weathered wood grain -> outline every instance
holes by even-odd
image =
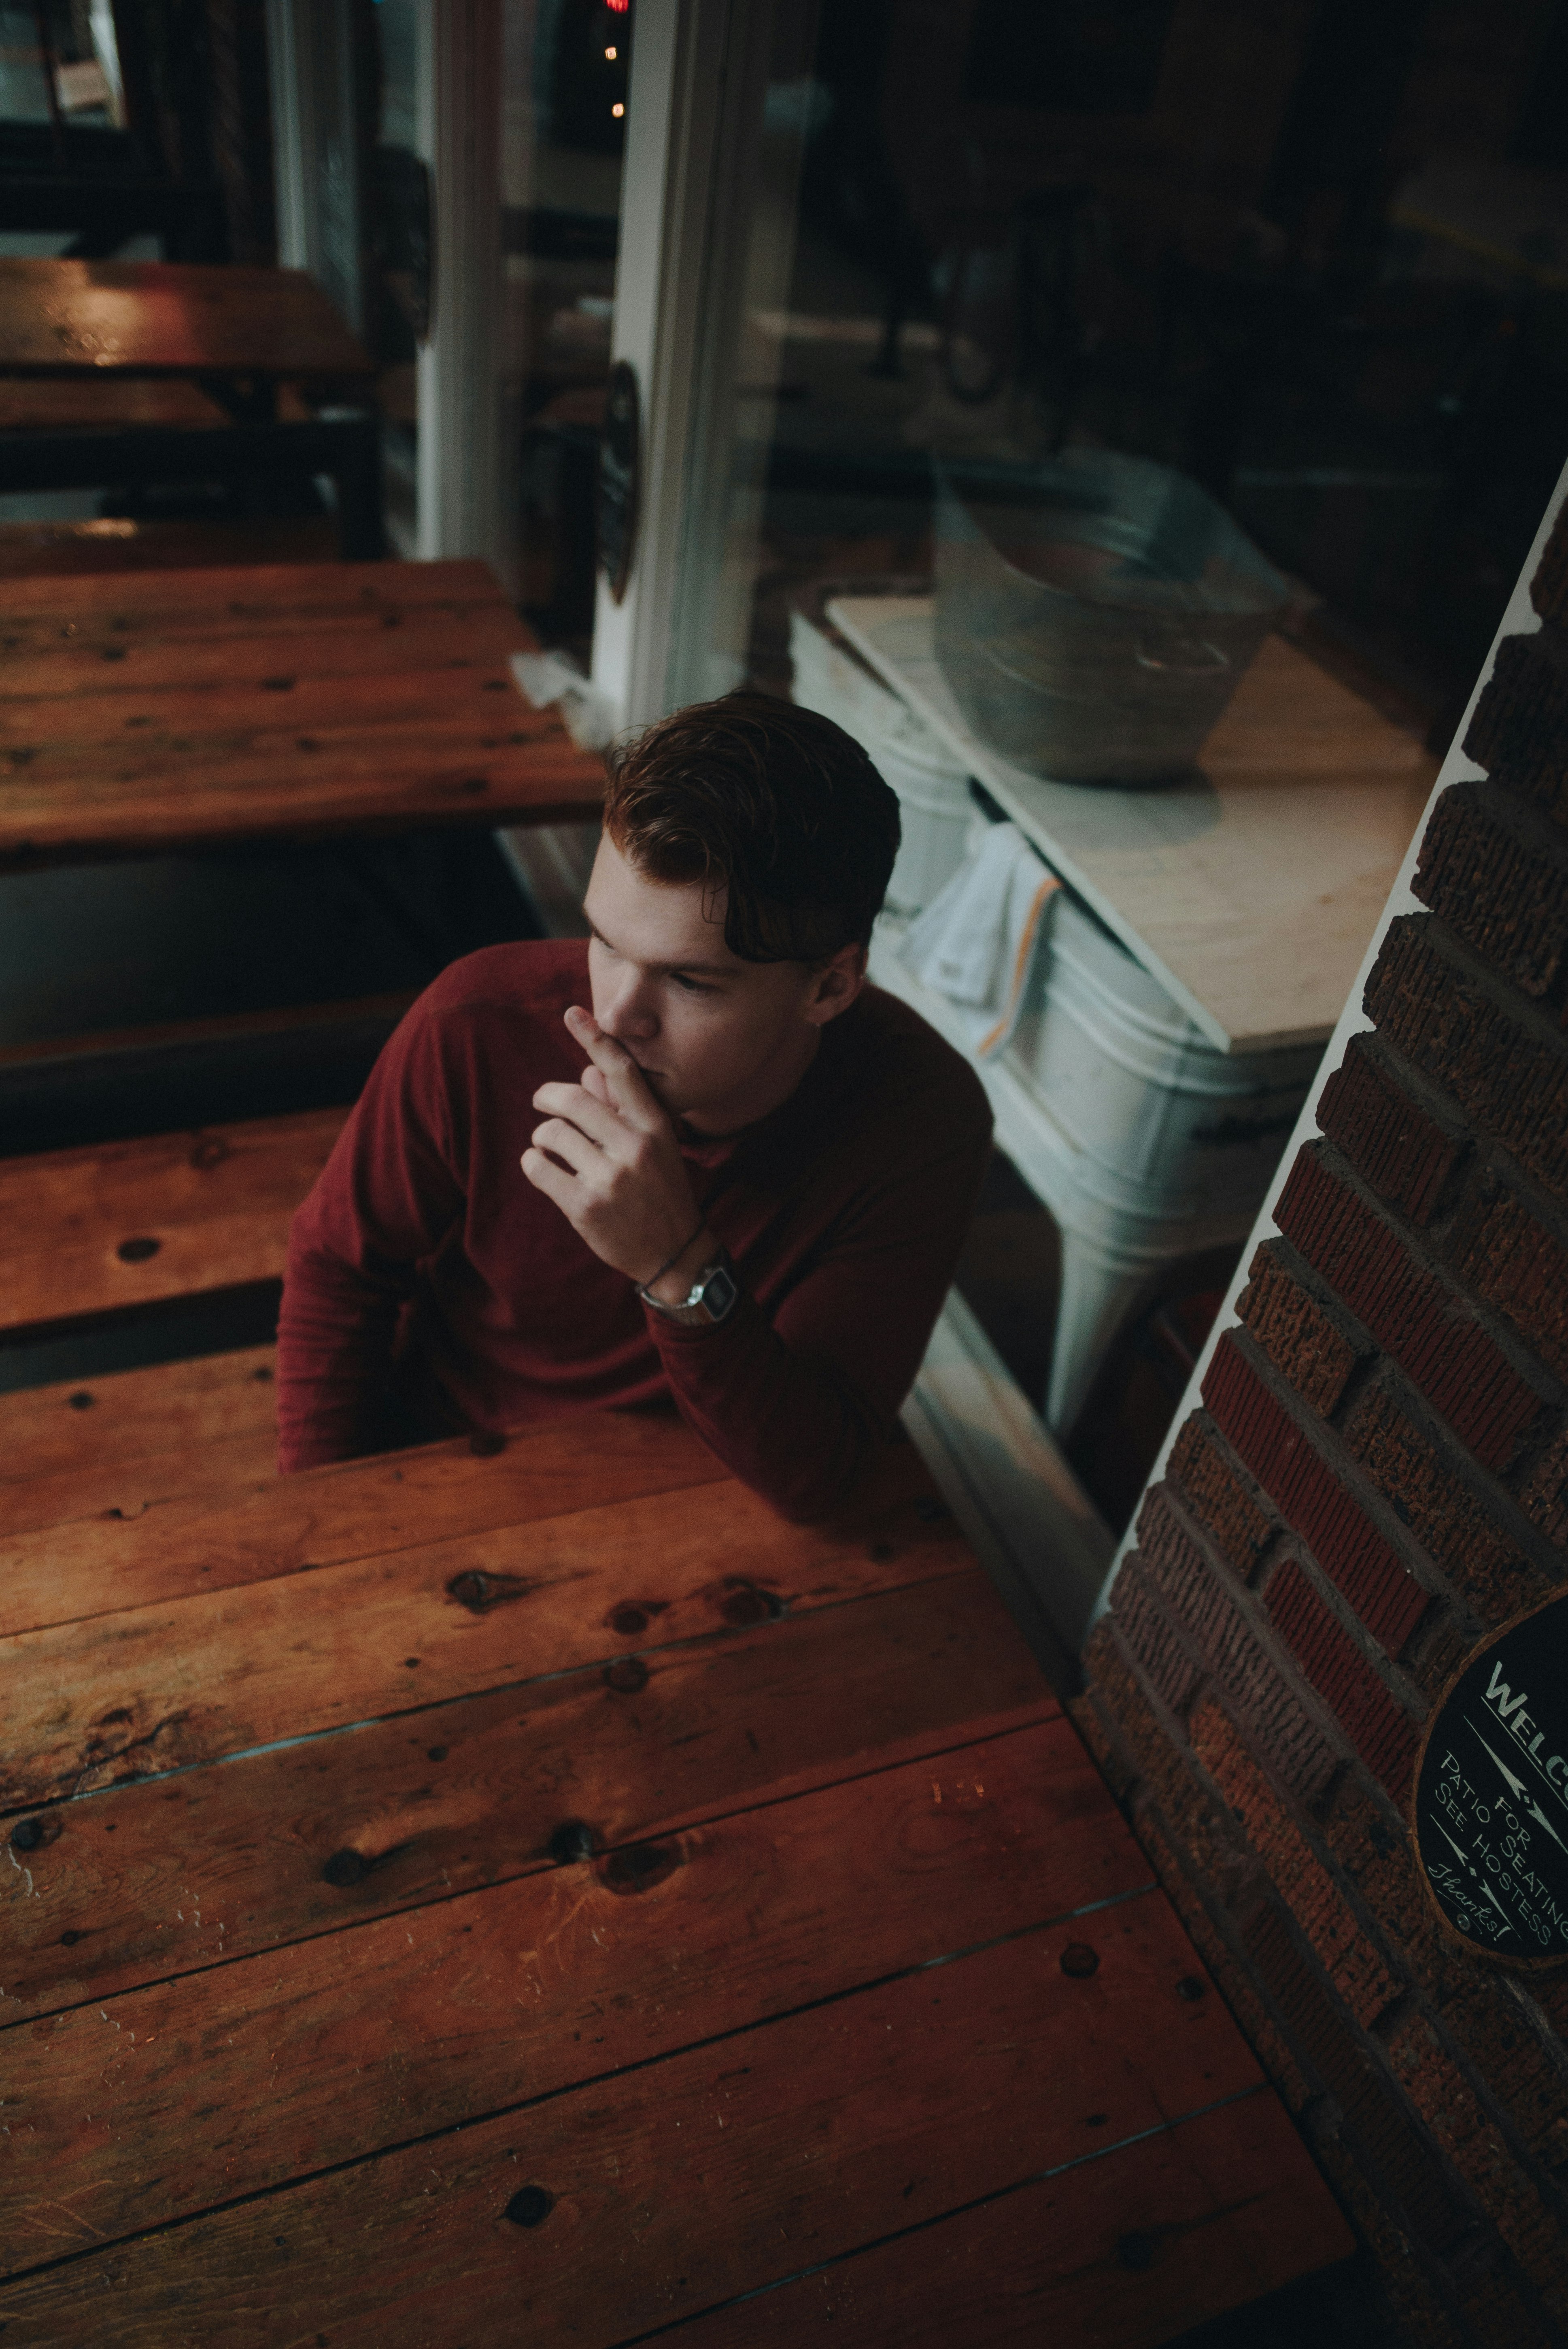
[[[347,1112],[328,1110],[0,1162],[0,1328],[12,1330],[281,1275],[289,1219],[324,1165]]]
[[[136,853],[278,833],[310,836],[436,822],[557,822],[593,813],[603,797],[603,761],[575,749],[555,710],[533,710],[513,685],[505,657],[535,642],[482,563],[323,565],[0,582],[0,861]]]
[[[5,256],[0,259],[0,369],[10,375],[233,373],[298,378],[369,377],[375,364],[315,281],[304,270],[271,267]]]
[[[200,688],[182,677],[177,685],[132,686],[109,672],[113,690],[77,689],[45,698],[0,700],[0,761],[26,765],[28,782],[42,787],[88,779],[129,781],[200,768],[216,760],[300,758],[299,737],[308,735],[321,755],[356,742],[392,752],[404,733],[428,738],[542,738],[553,731],[548,714],[532,709],[512,681],[499,639],[486,657],[465,633],[463,653],[437,663],[413,646],[379,634],[371,640],[384,658],[340,674],[287,674],[273,669],[251,683],[226,677]]]
[[[263,1579],[366,1554],[367,1543],[380,1552],[529,1522],[583,1507],[717,1481],[726,1475],[718,1461],[672,1411],[667,1413],[589,1413],[516,1432],[509,1438],[459,1438],[280,1478],[269,1460],[249,1481],[200,1470],[180,1486],[167,1480],[161,1498],[135,1516],[103,1515],[51,1523],[0,1542],[0,1634]],[[907,1489],[912,1496],[927,1491],[916,1459],[899,1452],[868,1487],[867,1507]]]
[[[313,1182],[348,1112],[335,1108],[0,1160],[0,1246],[8,1258],[71,1247],[106,1231],[139,1233],[154,1216],[177,1223],[297,1203]]]
[[[74,1518],[94,1518],[113,1523],[133,1522],[173,1499],[198,1490],[238,1495],[266,1489],[275,1479],[275,1430],[266,1426],[244,1433],[204,1440],[198,1449],[166,1450],[154,1455],[60,1470],[44,1475],[0,1477],[0,1575],[4,1575],[5,1538],[49,1529]],[[34,1606],[24,1609],[34,1622],[46,1619]]]
[[[367,1537],[397,1547],[722,1478],[723,1466],[674,1413],[590,1413],[478,1440],[463,1437],[280,1478],[270,1402],[260,1427],[157,1454],[0,1483],[0,1634],[328,1563],[356,1554]],[[891,1496],[900,1487],[906,1454],[897,1455],[898,1475],[874,1478],[867,1492]],[[909,1490],[925,1491],[916,1467]]]
[[[650,1617],[645,1652],[713,1630],[743,1609],[776,1604],[801,1610],[964,1569],[970,1555],[949,1525],[923,1522],[912,1502],[872,1517],[805,1527],[786,1526],[753,1494],[728,1481],[446,1540],[17,1634],[0,1641],[9,1732],[0,1760],[0,1804],[12,1806],[210,1759],[286,1735],[307,1734],[615,1656],[621,1644],[605,1624],[614,1608],[632,1600]]]
[[[406,673],[459,676],[477,669],[490,673],[529,641],[514,615],[491,590],[484,595],[431,605],[327,603],[234,617],[221,604],[187,614],[128,613],[84,616],[80,623],[26,617],[0,613],[0,721],[6,744],[24,740],[30,726],[55,740],[107,730],[145,713],[164,723],[174,706],[196,723],[203,702],[274,694],[273,713],[301,705],[293,698],[326,680],[350,684]],[[509,671],[502,668],[507,698],[526,709]],[[78,695],[88,706],[75,712],[66,706]]]
[[[872,2242],[1260,2084],[1261,2075],[1213,1991],[1189,2002],[1176,1985],[1202,1972],[1169,1906],[1157,1895],[1131,1900],[637,2068],[46,2273],[0,2292],[0,2317],[25,2344],[51,2323],[53,2342],[275,2344],[325,2333],[334,2344],[456,2344],[517,2336],[612,2344]],[[531,2186],[553,2199],[541,2225],[507,2219],[514,2196]],[[1068,1942],[1091,1942],[1099,1964],[1083,1980],[1062,1971]],[[469,1997],[454,1982],[448,2026],[459,2033]],[[84,2240],[63,2213],[61,2239]]]
[[[230,422],[229,414],[193,381],[84,377],[76,380],[0,379],[0,431],[58,432],[75,429],[103,430],[144,426],[194,429],[221,429]]]
[[[47,2032],[17,2032],[3,2041],[10,2160],[0,2171],[0,2272],[15,2273],[57,2255],[65,2211],[84,2243],[116,2239],[209,2209],[218,2178],[226,2200],[549,2094],[1059,1918],[1142,1881],[1147,1868],[1068,1722],[1056,1721],[627,1848],[56,2015]],[[1103,2128],[1114,2141],[1234,2080],[1235,2035],[1215,1997],[1185,2007],[1173,1990],[1191,1960],[1165,1902],[1149,1894],[1115,1917],[1107,1959],[1135,1963],[1171,2049],[1143,2075],[1123,2064],[1107,2076]],[[1105,1937],[1109,1912],[1098,1910],[1082,1930]],[[824,1914],[841,1928],[824,1945]]]
[[[348,832],[367,834],[438,824],[553,823],[584,820],[598,813],[604,790],[602,762],[571,749],[568,738],[537,728],[518,746],[497,750],[476,739],[404,740],[394,757],[371,745],[325,757],[288,758],[227,761],[203,770],[199,779],[159,778],[133,786],[97,779],[58,780],[48,792],[0,781],[0,864],[158,854],[173,847],[216,847],[232,840],[278,836],[317,840]]]
[[[1037,1667],[985,1576],[970,1571],[722,1634],[665,1653],[640,1692],[613,1690],[595,1668],[406,1713],[343,1735],[304,1740],[166,1778],[116,1787],[30,1815],[12,1868],[0,1859],[5,1920],[0,2020],[12,2021],[550,1867],[551,1838],[566,1821],[584,1824],[600,1849],[678,1831],[766,1797],[776,1801],[1057,1713]],[[1099,1847],[1104,1898],[1125,1887],[1125,1846],[1114,1838]],[[616,1630],[616,1645],[631,1652],[641,1634]],[[1086,1781],[1085,1806],[1098,1815],[1099,1793]]]
[[[1155,2349],[1210,2320],[1350,2254],[1356,2246],[1285,2114],[1273,2095],[1260,2094],[1119,2150],[1111,2160],[1081,2163],[915,2233],[903,2235],[668,2333],[669,2349]]]
[[[480,559],[390,563],[381,561],[283,564],[158,570],[132,577],[117,572],[77,575],[28,574],[0,578],[0,652],[10,647],[13,631],[32,626],[87,628],[99,623],[117,628],[152,627],[245,635],[280,616],[285,625],[315,624],[335,613],[368,612],[495,601],[501,592],[494,573]]]
[[[274,1347],[270,1345],[0,1394],[0,1478],[26,1480],[77,1473],[170,1451],[189,1451],[248,1436],[271,1436],[274,1428]]]

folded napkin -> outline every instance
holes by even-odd
[[[898,949],[898,958],[922,984],[956,1005],[972,1050],[985,1059],[998,1053],[1010,1040],[1023,1008],[1030,969],[1043,933],[1047,908],[1061,885],[1013,823],[1005,822],[991,825],[979,847],[910,926]]]

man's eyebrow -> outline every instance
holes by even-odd
[[[667,974],[680,973],[721,978],[734,975],[736,965],[732,963],[723,965],[690,960],[678,960],[672,962],[647,963],[642,967],[651,971]],[[614,952],[619,952],[589,917],[585,916],[592,937]]]

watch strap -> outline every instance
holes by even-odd
[[[646,1287],[639,1287],[637,1293],[646,1306],[662,1317],[682,1326],[707,1327],[723,1321],[732,1310],[739,1293],[732,1260],[727,1249],[722,1249],[700,1268],[686,1297],[677,1303],[667,1303],[652,1296]]]

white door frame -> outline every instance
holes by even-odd
[[[729,596],[749,601],[750,581],[727,581],[725,545],[734,434],[735,364],[745,304],[781,298],[772,279],[789,271],[784,249],[765,254],[766,289],[755,284],[762,242],[755,235],[765,90],[777,26],[802,0],[638,0],[631,69],[612,357],[630,362],[638,376],[643,423],[641,506],[632,570],[624,601],[616,606],[601,581],[594,622],[593,683],[624,726],[642,723],[722,682],[704,669]],[[751,409],[752,440],[766,442],[765,417]],[[752,383],[748,398],[765,398],[766,387]]]
[[[594,620],[593,678],[621,726],[645,722],[663,711],[672,639],[673,590],[681,549],[696,370],[692,364],[709,242],[709,168],[720,115],[729,20],[743,0],[639,0],[633,44],[613,330],[613,360],[627,360],[637,372],[642,423],[641,483],[634,559],[624,600],[617,605],[600,579]]]

